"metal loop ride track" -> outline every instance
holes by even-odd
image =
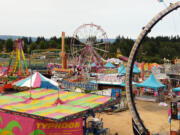
[[[170,6],[163,10],[154,17],[143,29],[139,35],[132,49],[129,57],[127,66],[126,81],[126,93],[129,109],[130,111],[135,124],[136,124],[138,129],[139,135],[149,135],[151,134],[145,126],[142,121],[135,105],[132,90],[132,74],[133,66],[135,61],[136,55],[138,51],[139,47],[140,47],[143,40],[146,36],[157,23],[167,15],[173,11],[179,8],[180,6],[180,1],[173,4],[170,4]]]

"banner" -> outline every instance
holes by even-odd
[[[116,83],[116,82],[120,84],[121,82],[122,84],[125,80],[125,76],[121,76],[113,74],[102,74],[97,76],[97,81],[109,82],[113,82]]]
[[[0,135],[40,135],[83,135],[83,122],[82,118],[80,118],[63,122],[57,123],[47,122],[30,118],[25,117],[13,114],[11,114],[0,112]]]

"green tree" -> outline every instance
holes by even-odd
[[[28,44],[28,38],[26,37],[22,37],[21,40],[24,41],[25,44]]]
[[[48,44],[48,48],[57,48],[57,46],[58,46],[56,41],[52,40],[50,40]]]
[[[7,41],[6,39],[5,46],[7,52],[11,52],[13,49],[13,43],[12,39],[8,39]]]
[[[29,37],[28,42],[28,44],[31,44],[32,43],[32,39],[33,38]]]
[[[47,42],[42,40],[43,41],[40,41],[39,45],[40,49],[47,49],[48,47],[48,46]]]
[[[24,53],[28,53],[28,48],[26,43],[24,43],[23,49]]]
[[[33,41],[30,45],[29,52],[30,54],[33,50],[37,49],[37,44],[34,42]]]
[[[0,51],[3,51],[4,47],[3,41],[2,43],[0,40]]]

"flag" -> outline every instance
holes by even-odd
[[[171,122],[171,109],[169,109],[168,114],[169,115],[168,120],[170,124]]]
[[[158,2],[163,2],[163,0],[158,0]]]

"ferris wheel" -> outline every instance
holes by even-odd
[[[72,38],[71,43],[71,55],[73,56],[74,60],[74,64],[81,66],[87,65],[91,63],[95,63],[95,66],[102,66],[103,62],[104,59],[107,58],[107,54],[109,51],[109,41],[106,33],[100,26],[90,23],[92,24],[84,24],[78,27],[75,31]]]

